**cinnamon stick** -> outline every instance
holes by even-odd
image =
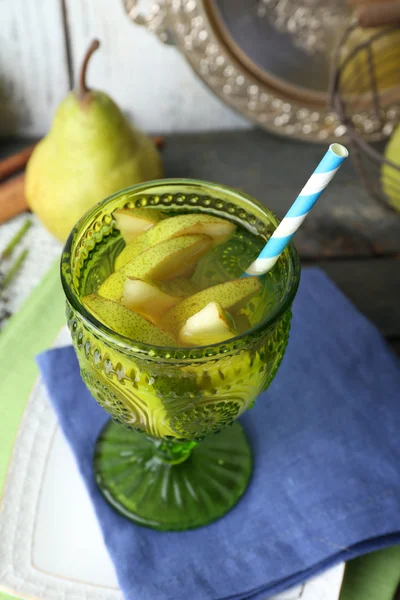
[[[165,138],[161,136],[157,136],[152,138],[153,142],[158,149],[161,150],[164,148],[165,142]]]
[[[25,198],[24,191],[25,176],[22,174],[0,184],[0,225],[17,215],[29,209]]]
[[[24,194],[24,174],[21,174],[0,184],[0,224],[5,222],[24,211],[28,210],[28,206]],[[36,143],[11,156],[0,161],[0,182],[21,170],[24,169],[36,145]],[[162,136],[152,137],[154,143],[158,149],[162,149],[166,139]]]
[[[24,169],[36,145],[36,143],[25,148],[19,152],[4,159],[0,161],[0,181],[2,181],[8,177]]]

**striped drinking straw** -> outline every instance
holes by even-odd
[[[257,259],[249,266],[244,275],[261,275],[271,270],[277,261],[280,255],[300,226],[322,193],[334,176],[343,162],[349,154],[347,149],[341,145],[334,142],[330,147],[283,219],[264,247]]]

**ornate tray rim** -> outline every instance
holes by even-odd
[[[285,95],[281,88],[286,84],[274,85],[272,76],[270,85],[254,76],[250,70],[233,55],[216,28],[210,9],[210,0],[166,0],[166,15],[167,27],[172,33],[175,44],[188,61],[193,69],[216,95],[226,104],[263,128],[278,135],[298,139],[320,143],[325,143],[341,139],[346,135],[346,127],[339,122],[337,115],[326,106],[321,105],[320,94],[315,94],[315,100],[306,104],[290,95],[290,85]],[[298,91],[303,97],[308,94]]]
[[[153,0],[150,15],[144,16],[140,11],[140,0],[124,0],[126,10],[132,21],[147,28],[158,36],[161,41],[174,44],[184,56],[193,70],[209,88],[216,95],[227,105],[243,116],[264,129],[280,136],[317,143],[327,143],[347,138],[346,126],[341,122],[338,115],[330,106],[330,89],[325,92],[312,92],[268,74],[257,77],[258,66],[250,64],[250,60],[232,40],[227,42],[227,35],[223,25],[216,23],[216,9],[212,7],[213,0]],[[364,127],[362,117],[359,124],[360,132],[366,141],[377,141],[386,137],[383,133],[371,132]]]

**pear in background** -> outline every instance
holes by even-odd
[[[382,165],[381,172],[381,182],[384,193],[386,194],[393,207],[400,212],[400,124],[395,130],[392,136],[386,146],[384,154],[385,158],[398,167],[397,169],[385,163]]]
[[[370,42],[369,46],[372,52],[372,61],[374,70],[376,87],[379,93],[386,92],[399,86],[400,53],[397,49],[400,39],[400,35],[390,34],[378,36],[379,32],[384,31],[384,28],[366,28],[356,27],[341,48],[342,60],[344,60],[354,52],[357,47]],[[341,79],[342,94],[361,94],[371,92],[372,86],[368,54],[366,50],[359,50],[343,68]]]
[[[79,218],[93,205],[116,191],[141,182],[163,177],[161,158],[152,140],[130,124],[112,99],[103,92],[89,89],[86,84],[86,72],[89,59],[100,45],[96,39],[89,48],[83,61],[78,88],[68,94],[58,107],[49,133],[37,146],[27,166],[26,183],[26,197],[31,210],[36,213],[48,230],[59,240],[64,241]]]

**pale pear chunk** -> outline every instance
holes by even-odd
[[[157,211],[141,208],[133,209],[121,209],[114,211],[113,215],[116,221],[119,230],[124,240],[127,244],[131,242],[142,233],[150,229],[164,217]]]
[[[232,338],[237,334],[231,317],[222,307],[219,303],[211,302],[202,309],[189,318],[180,330],[178,339],[181,344],[185,346],[204,346],[219,343]]]
[[[100,321],[115,332],[137,342],[160,346],[177,347],[177,342],[171,334],[159,327],[151,323],[142,316],[130,310],[117,302],[92,294],[82,298],[82,301],[86,308]]]
[[[204,254],[211,248],[212,241],[209,237],[201,235],[189,235],[168,240],[150,247],[134,259],[128,262],[120,269],[107,278],[98,291],[99,295],[113,300],[120,301],[124,292],[125,281],[128,277],[145,280],[164,281],[186,275],[191,272],[193,268]]]
[[[214,246],[225,241],[232,235],[236,228],[235,224],[227,220],[207,214],[201,214],[197,213],[174,216],[164,219],[142,235],[140,244],[135,244],[135,240],[126,246],[119,255],[116,260],[116,269],[120,268],[129,261],[136,257],[139,253],[143,251],[143,245],[148,247],[170,239],[191,234],[206,235],[212,239]]]
[[[262,285],[257,277],[247,277],[221,283],[203,290],[187,298],[180,303],[169,310],[165,315],[162,321],[163,326],[174,334],[178,334],[186,321],[192,316],[202,310],[205,306],[211,302],[219,303],[224,310],[230,310],[235,309],[242,305],[262,289]]]
[[[128,278],[125,282],[123,295],[121,301],[122,305],[140,314],[152,322],[157,324],[162,316],[171,308],[182,301],[182,297],[172,296],[164,292],[155,284],[137,279]]]

